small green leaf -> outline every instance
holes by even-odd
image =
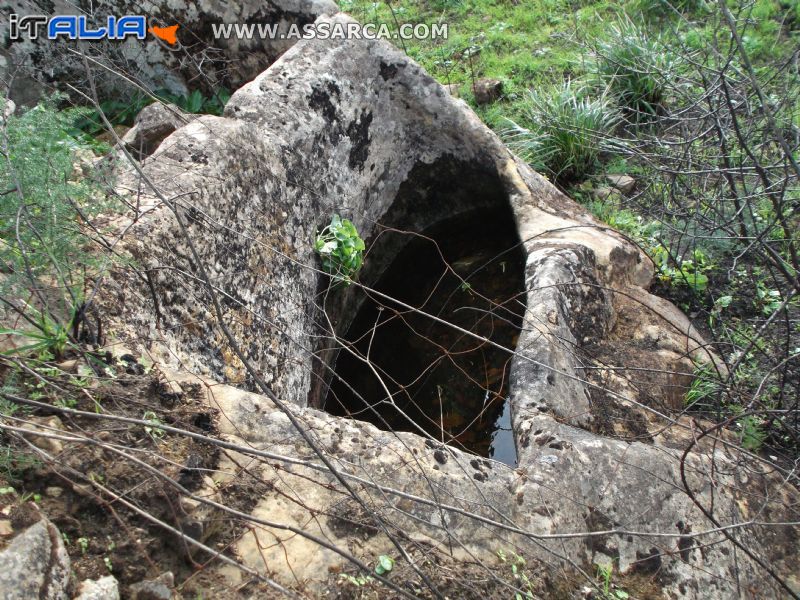
[[[733,299],[732,296],[728,295],[729,296],[722,296],[716,300],[715,304],[721,308],[727,308],[731,304]]]
[[[394,560],[390,556],[384,555],[378,556],[378,562],[376,566],[375,571],[378,575],[382,575],[389,572],[393,569],[394,564]]]
[[[186,110],[191,113],[197,113],[201,110],[203,103],[203,96],[199,90],[194,90],[188,97],[186,100]]]

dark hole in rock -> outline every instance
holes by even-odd
[[[344,338],[359,356],[341,349],[324,409],[331,413],[369,421],[386,430],[419,432],[423,430],[446,443],[510,464],[516,464],[516,451],[507,396],[512,353],[515,349],[524,313],[524,257],[510,207],[476,210],[435,225],[419,236],[388,230],[383,236],[407,236],[408,241],[376,283],[374,289],[456,326],[442,324],[376,295],[367,295]],[[468,335],[464,329],[499,344],[504,350]],[[368,356],[373,368],[380,374],[383,384],[363,359]]]

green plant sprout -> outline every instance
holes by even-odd
[[[603,597],[608,600],[626,600],[629,598],[629,594],[625,591],[620,589],[614,589],[612,592],[612,585],[611,580],[613,572],[613,565],[602,565],[596,564],[597,572],[597,577],[601,584]]]
[[[510,556],[502,549],[497,551],[498,558],[504,563],[509,564],[513,579],[515,580],[516,584],[523,592],[515,592],[514,600],[531,600],[535,597],[532,583],[527,575],[524,571],[526,564],[524,557],[512,551]]]
[[[335,281],[349,285],[360,269],[363,263],[363,253],[365,249],[365,244],[352,222],[334,214],[329,225],[317,234],[314,246],[315,251],[321,256],[323,270],[330,275]]]
[[[378,558],[377,564],[375,568],[375,573],[381,576],[389,572],[393,569],[394,565],[394,559],[389,556],[385,555],[380,555]]]
[[[163,424],[161,420],[155,412],[151,411],[146,411],[143,415],[143,419],[150,424],[143,427],[148,436],[156,443],[164,437],[166,433],[160,426]]]
[[[767,434],[763,427],[763,422],[757,415],[749,415],[742,418],[739,423],[741,430],[741,434],[742,446],[747,450],[758,453],[767,437]]]
[[[24,330],[4,328],[0,328],[0,335],[12,336],[26,338],[30,342],[23,345],[1,353],[5,355],[21,354],[29,352],[49,352],[54,358],[60,358],[69,342],[68,332],[73,323],[62,325],[41,312],[36,323],[38,330]]]

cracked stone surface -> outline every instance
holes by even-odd
[[[717,529],[725,527],[800,592],[795,556],[799,529],[759,524],[797,521],[799,495],[775,469],[737,451],[725,434],[699,440],[684,458],[684,450],[699,436],[695,422],[675,414],[675,388],[689,383],[661,372],[691,369],[692,360],[715,361],[689,320],[672,304],[646,292],[654,273],[652,263],[637,247],[593,218],[507,150],[475,114],[397,49],[379,42],[303,40],[232,97],[223,117],[201,117],[172,133],[143,165],[148,184],[131,169],[121,174],[119,191],[137,195],[144,214],[130,229],[125,246],[147,277],[117,273],[102,303],[122,343],[153,356],[180,386],[195,380],[205,386],[220,432],[229,440],[295,460],[290,465],[275,458],[257,467],[272,491],[259,498],[252,514],[264,520],[291,524],[368,557],[387,550],[388,540],[372,526],[355,528],[336,516],[361,511],[330,475],[320,470],[318,460],[280,409],[259,393],[221,332],[209,291],[201,281],[195,251],[219,296],[224,324],[241,344],[245,356],[371,505],[379,507],[388,526],[462,556],[493,557],[498,549],[511,547],[552,566],[617,562],[621,572],[651,578],[668,598],[780,597],[782,591],[770,577]],[[322,284],[311,248],[315,230],[335,211],[352,219],[369,244],[381,225],[420,231],[446,218],[505,202],[511,205],[526,252],[527,314],[512,366],[510,400],[519,464],[513,468],[439,445],[414,434],[385,432],[365,423],[331,416],[314,408],[328,373],[313,356],[332,357],[318,334],[319,313],[313,301]],[[254,569],[268,564],[279,581],[318,580],[344,559],[300,537],[263,524],[241,539],[235,552]],[[379,237],[360,277],[367,284],[374,282],[399,248]],[[327,309],[343,332],[359,308],[345,288],[328,298]],[[653,374],[635,383],[619,375],[619,368],[646,366]],[[178,199],[177,218],[149,187],[152,182],[164,199]],[[319,18],[348,23],[348,15]],[[587,350],[606,359],[595,363]],[[186,244],[183,227],[195,245]]]

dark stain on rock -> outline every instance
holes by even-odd
[[[328,516],[327,523],[330,529],[337,537],[344,538],[356,534],[365,539],[373,537],[379,531],[374,525],[373,517],[368,514],[359,506],[354,502],[349,500],[334,507],[330,512]]]
[[[194,454],[190,454],[187,458],[184,465],[181,469],[177,480],[180,485],[186,488],[196,489],[200,484],[203,473],[204,460],[200,455]]]
[[[308,98],[310,107],[315,110],[320,111],[325,119],[330,124],[337,120],[337,110],[332,100],[334,97],[337,101],[341,92],[338,87],[334,82],[330,81],[324,84],[316,83],[312,85],[312,91]]]
[[[354,169],[363,170],[369,151],[369,130],[373,117],[371,112],[367,111],[363,111],[359,118],[351,122],[348,126],[346,132],[351,141],[351,148],[348,160],[349,168]]]
[[[656,548],[651,548],[649,551],[645,552],[636,551],[637,562],[634,565],[634,570],[638,572],[651,575],[656,573],[660,570],[662,563],[661,552]]]
[[[688,562],[690,555],[690,551],[693,545],[692,538],[687,536],[679,537],[678,546],[681,558],[683,560]],[[683,521],[677,521],[676,526],[681,534],[691,534],[691,526],[685,525]]]
[[[690,558],[690,551],[692,547],[692,539],[688,537],[681,537],[678,542],[678,546],[681,558],[685,561],[688,562]]]
[[[393,78],[397,75],[398,69],[397,65],[386,62],[382,60],[380,63],[380,74],[384,81],[388,81],[388,80]]]
[[[639,441],[644,443],[653,444],[654,440],[647,427],[647,423],[644,416],[639,412],[635,412],[621,403],[601,389],[590,388],[589,392],[591,399],[591,412],[593,416],[592,431],[611,437],[628,441]]]
[[[480,482],[485,482],[487,479],[487,475],[484,473],[480,472],[476,472],[472,475],[474,479]]]
[[[440,464],[445,464],[447,461],[447,456],[444,451],[440,450],[442,449],[438,449],[434,451],[434,457],[436,461]]]
[[[10,514],[10,524],[15,531],[21,531],[41,520],[41,515],[34,507],[32,503],[15,504],[11,509]]]
[[[612,250],[609,256],[612,268],[617,270],[621,273],[632,272],[635,270],[636,266],[640,264],[642,260],[641,256],[639,252],[625,250],[622,246],[615,246]]]
[[[588,531],[593,532],[609,531],[615,528],[615,524],[610,517],[598,509],[590,506],[589,513],[584,519],[586,523]],[[589,538],[588,546],[594,552],[601,552],[614,559],[619,559],[619,550],[613,542],[612,536],[608,535],[602,535]]]
[[[211,414],[205,412],[197,414],[193,422],[194,425],[203,431],[208,432],[213,430],[214,428]]]

